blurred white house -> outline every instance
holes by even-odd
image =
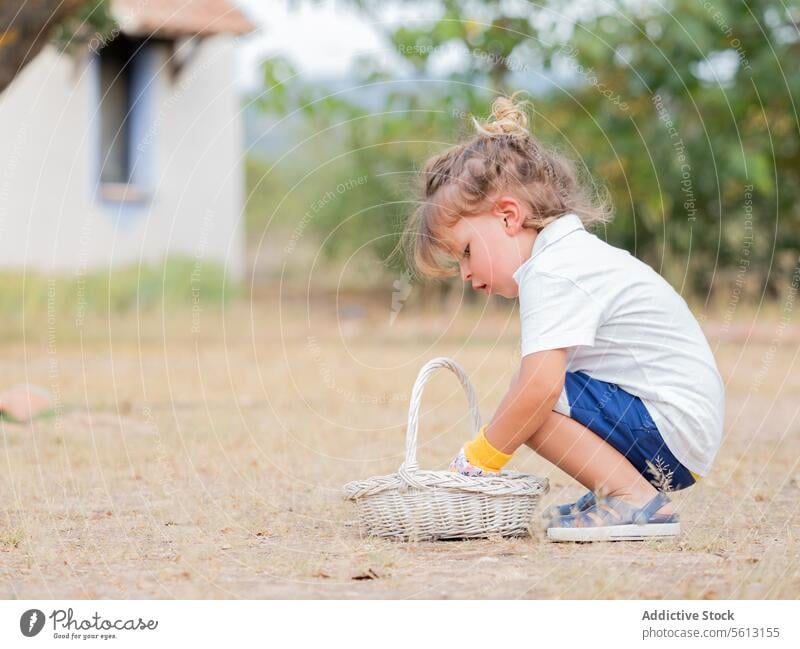
[[[23,70],[0,97],[0,268],[76,272],[161,259],[168,254],[223,264],[234,279],[244,274],[242,133],[235,70],[236,37],[254,30],[253,25],[227,0],[111,0],[111,14],[116,24],[109,35],[95,37],[77,53],[66,54],[49,45]]]

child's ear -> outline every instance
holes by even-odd
[[[502,219],[504,229],[508,235],[515,235],[523,229],[525,217],[522,206],[517,199],[511,196],[501,196],[495,201],[494,208],[494,215]]]

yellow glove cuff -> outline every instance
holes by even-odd
[[[511,459],[512,455],[503,453],[492,446],[485,436],[486,424],[480,430],[478,436],[473,440],[464,445],[464,450],[467,461],[474,466],[482,470],[492,472],[497,472]]]

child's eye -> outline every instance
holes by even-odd
[[[470,248],[469,243],[465,248],[463,252],[463,256],[465,257],[469,257],[470,253]]]

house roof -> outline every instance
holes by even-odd
[[[118,21],[121,30],[127,34],[140,36],[155,35],[170,38],[198,35],[210,35],[222,33],[241,35],[254,31],[255,27],[229,0],[112,0],[111,7],[112,16]]]

